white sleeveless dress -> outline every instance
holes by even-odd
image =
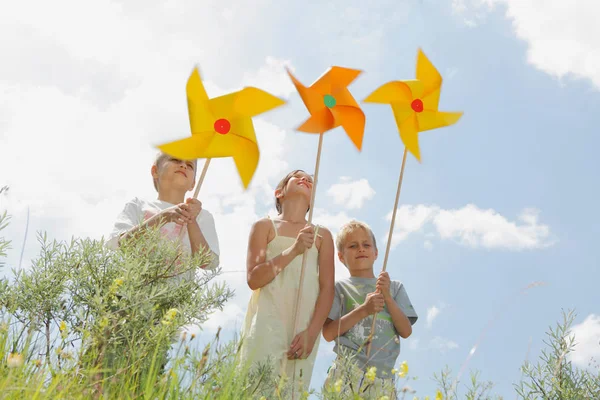
[[[299,286],[302,262],[302,254],[296,257],[269,283],[263,287],[252,292],[241,333],[244,341],[240,350],[241,364],[266,361],[269,356],[275,363],[274,372],[288,377],[290,384],[296,362],[295,387],[301,382],[304,390],[308,390],[320,339],[320,333],[308,358],[295,360],[287,360],[287,353],[295,335],[308,328],[319,293],[319,277],[318,252],[315,243],[307,252],[300,308],[298,314],[298,330],[293,332],[294,312]],[[266,261],[276,257],[293,244],[296,238],[278,235],[275,224],[272,220],[276,236],[267,244]],[[315,229],[315,237],[318,232],[318,225]]]

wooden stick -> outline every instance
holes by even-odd
[[[318,147],[316,161],[313,184],[312,186],[310,206],[308,221],[309,226],[312,222],[312,218],[314,209],[316,189],[317,185],[323,139],[323,132],[319,136]],[[295,306],[294,317],[294,334],[295,336],[298,326],[298,317],[300,306],[305,268],[307,252],[308,250],[303,253],[300,278],[299,287]],[[294,386],[296,370],[296,360],[294,360],[294,367],[292,381],[292,400],[295,398],[295,388]],[[305,336],[305,348],[306,346],[306,334]]]
[[[208,169],[211,159],[207,158],[204,164],[203,169],[196,185],[196,186],[193,197],[195,199],[197,199],[200,189],[202,185]],[[186,230],[183,226],[180,232],[179,238],[180,242],[182,240]]]
[[[405,146],[401,168],[397,189],[393,211],[392,216],[388,237],[387,245],[384,259],[382,271],[386,271],[386,268],[390,250],[391,245],[391,241],[395,222],[397,209],[400,195],[404,172],[407,155],[407,149]],[[372,340],[373,336],[375,332],[375,326],[377,317],[377,313],[373,316],[373,320],[371,329],[371,333],[369,336],[369,341],[366,354],[368,358],[371,350]]]

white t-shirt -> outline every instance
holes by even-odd
[[[119,236],[164,210],[175,205],[158,199],[150,201],[143,200],[136,197],[132,200],[127,202],[122,212],[118,215],[117,220],[107,242],[107,246],[113,249],[117,249]],[[214,221],[212,214],[203,208],[197,218],[200,229],[211,250],[215,255],[213,261],[205,269],[215,269],[219,264],[219,244]],[[161,233],[163,237],[174,241],[178,241],[182,226],[172,222],[164,224],[161,228]],[[191,254],[191,247],[188,234],[184,234],[182,241],[183,247]]]

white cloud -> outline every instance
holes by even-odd
[[[414,206],[408,205],[403,205],[397,210],[392,241],[392,249],[400,242],[408,237],[412,233],[421,231],[426,223],[430,221],[433,216],[439,211],[439,207],[435,206],[418,205]],[[387,222],[392,220],[392,211],[386,217]],[[387,244],[388,234],[386,234],[382,242]]]
[[[327,194],[328,196],[332,197],[335,204],[344,206],[348,209],[361,209],[365,201],[374,198],[375,192],[369,183],[367,179],[361,179],[353,181],[348,177],[341,177],[340,182],[333,185],[328,189]]]
[[[429,348],[433,349],[438,350],[443,353],[450,351],[459,347],[457,343],[451,340],[441,337],[437,336],[432,339],[431,340],[429,344]]]
[[[431,339],[423,344],[424,340],[418,337],[411,336],[408,340],[407,344],[409,348],[414,351],[423,351],[432,350],[444,353],[459,347],[457,343],[449,339],[440,336],[436,336]]]
[[[2,175],[1,185],[10,185],[10,191],[0,205],[14,217],[4,234],[14,242],[7,261],[9,266],[17,266],[23,241],[27,209],[31,212],[23,267],[40,252],[35,236],[36,231],[47,231],[51,239],[68,239],[72,236],[100,237],[109,233],[117,215],[131,197],[156,198],[149,171],[155,152],[154,145],[189,136],[185,83],[192,69],[198,63],[208,94],[213,97],[250,84],[278,95],[289,95],[291,85],[282,66],[294,67],[288,61],[269,56],[251,70],[238,63],[255,50],[243,44],[252,41],[253,27],[270,16],[260,12],[267,2],[259,0],[248,13],[222,13],[218,2],[207,1],[143,6],[101,0],[88,7],[74,1],[60,1],[51,5],[26,0],[4,8],[0,18],[0,50],[4,56],[0,68],[0,171],[11,171]],[[216,159],[212,161],[199,197],[204,207],[213,213],[219,237],[224,280],[237,293],[222,312],[217,313],[203,326],[207,329],[239,327],[250,293],[245,280],[246,247],[250,225],[261,216],[274,182],[288,169],[286,131],[260,117],[253,119],[261,154],[257,170],[249,189],[244,192],[232,159]]]
[[[436,206],[419,205],[415,206],[403,205],[397,210],[394,232],[392,240],[392,247],[396,246],[411,234],[419,232],[430,238],[431,231],[426,233],[426,229],[434,228],[438,237],[443,240],[454,240],[462,245],[473,248],[499,249],[512,250],[527,250],[545,248],[554,244],[554,240],[551,236],[549,226],[539,223],[538,219],[539,213],[536,209],[524,209],[516,222],[510,221],[506,218],[492,209],[483,210],[472,204],[468,204],[462,208],[446,210]],[[431,241],[427,239],[425,247],[431,247]],[[385,217],[390,222],[392,212]],[[388,241],[386,235],[383,241]]]
[[[453,6],[455,11],[465,18],[466,22],[473,25],[482,19],[484,15],[498,5],[502,5],[506,11],[506,17],[512,20],[515,34],[528,44],[527,58],[529,63],[551,75],[560,78],[570,75],[579,78],[589,78],[596,87],[600,89],[600,26],[597,22],[597,17],[600,13],[600,2],[591,0],[572,0],[568,1],[558,0],[453,0]]]
[[[253,86],[263,89],[275,95],[287,98],[296,90],[285,70],[286,66],[293,73],[295,69],[289,60],[279,60],[270,56],[266,58],[265,63],[259,70],[253,73],[245,73],[243,80],[244,85]]]
[[[202,331],[209,333],[215,333],[220,327],[222,330],[231,329],[239,330],[245,314],[245,305],[244,308],[233,302],[227,302],[222,311],[218,311],[211,315],[209,319],[202,324]]]
[[[584,368],[590,367],[590,362],[594,359],[597,364],[600,360],[600,315],[590,314],[582,323],[573,326],[571,330],[571,334],[574,335],[576,346],[574,352],[569,355],[572,362],[578,366]]]
[[[433,306],[427,309],[426,322],[427,327],[429,328],[431,327],[433,322],[437,317],[440,313],[441,309],[435,306]]]

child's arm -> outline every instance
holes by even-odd
[[[378,278],[376,286],[378,291],[383,294],[384,299],[395,328],[400,336],[405,339],[409,337],[412,333],[412,324],[408,318],[401,309],[391,294],[390,289],[390,279],[387,272],[382,272]]]
[[[202,221],[203,226],[201,228],[197,218],[202,210],[202,206],[200,201],[192,198],[187,198],[186,204],[193,219],[188,223],[187,227],[190,243],[192,255],[194,255],[203,249],[208,249],[212,257],[212,261],[200,266],[200,268],[205,268],[210,266],[210,269],[214,269],[219,265],[218,244],[218,240],[212,215],[205,210],[205,216]],[[212,239],[213,243],[209,243],[207,237]]]
[[[364,318],[382,311],[384,307],[384,300],[383,295],[376,293],[369,293],[366,297],[364,303],[340,318],[333,320],[328,317],[323,328],[323,335],[326,341],[330,342],[339,336],[344,334]]]
[[[294,354],[297,352],[299,358],[305,358],[309,356],[312,350],[332,306],[335,288],[334,283],[335,277],[334,273],[335,269],[334,264],[334,247],[332,235],[326,228],[321,227],[320,230],[322,239],[318,257],[319,271],[319,294],[316,301],[312,318],[307,329],[296,335],[291,344],[288,353],[288,359],[294,358]]]
[[[335,289],[334,285],[335,281],[334,247],[332,235],[328,229],[321,227],[320,231],[322,237],[318,260],[319,266],[319,294],[316,301],[314,313],[309,325],[308,330],[315,334],[315,338],[318,336],[328,315],[332,305]]]
[[[203,249],[208,249],[213,257],[213,261],[209,261],[209,262],[200,266],[200,268],[205,268],[212,264],[217,264],[212,268],[218,266],[218,262],[215,263],[214,261],[218,256],[211,248],[202,232],[198,223],[195,219],[187,225],[188,232],[191,248],[192,255],[194,255]]]
[[[178,205],[166,209],[139,224],[135,225],[131,222],[131,228],[119,235],[118,240],[119,245],[121,241],[133,238],[137,236],[145,229],[150,228],[162,223],[174,222],[177,224],[182,225],[186,223],[191,222],[191,218],[186,215],[184,215],[185,211],[180,209]]]
[[[269,283],[297,256],[301,254],[312,245],[314,231],[312,227],[308,226],[301,230],[298,237],[293,245],[272,259],[266,261],[266,251],[268,238],[272,223],[269,219],[262,219],[253,224],[249,237],[247,260],[247,282],[251,290],[255,290],[263,287]]]

